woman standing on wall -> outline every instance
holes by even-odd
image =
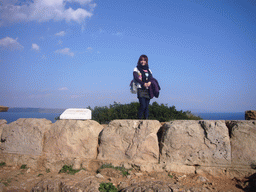
[[[138,90],[137,91],[137,96],[139,100],[140,106],[138,114],[138,119],[142,119],[143,114],[146,120],[149,116],[149,111],[148,106],[149,108],[150,99],[154,96],[158,97],[160,88],[157,81],[153,78],[151,70],[149,68],[148,61],[148,57],[145,55],[141,55],[139,58],[137,65],[138,66],[134,68],[133,75],[134,79],[137,83]],[[152,86],[152,81],[154,84],[154,86]]]

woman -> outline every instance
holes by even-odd
[[[137,97],[138,97],[140,105],[138,116],[139,119],[142,119],[143,114],[146,120],[147,118],[148,120],[149,113],[149,109],[148,109],[151,97],[150,98],[149,88],[151,85],[151,80],[153,79],[151,70],[149,69],[148,62],[148,57],[145,55],[141,55],[138,61],[137,65],[138,66],[134,68],[133,75],[134,78],[138,83]]]

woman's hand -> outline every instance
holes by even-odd
[[[149,82],[144,84],[145,87],[149,87],[151,84],[150,80]]]

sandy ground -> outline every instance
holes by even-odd
[[[100,169],[96,172],[97,171],[90,171],[82,170],[77,173],[73,175],[66,173],[53,173],[48,170],[32,170],[29,168],[21,169],[20,167],[16,167],[0,166],[0,191],[31,191],[34,186],[38,186],[38,183],[45,181],[65,181],[69,180],[77,183],[84,178],[89,178],[92,180],[91,183],[96,181],[95,188],[98,189],[100,183],[112,183],[120,190],[129,186],[136,183],[144,182],[159,181],[163,183],[167,183],[175,191],[185,191],[189,192],[196,191],[227,191],[232,192],[255,191],[252,185],[248,179],[244,178],[240,179],[216,178],[209,175],[201,176],[195,174],[189,175],[180,174],[176,173],[168,173],[164,172],[158,173],[157,172],[149,173],[137,171],[133,169],[129,171],[129,175],[124,176],[120,170],[109,168]]]

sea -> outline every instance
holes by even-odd
[[[196,115],[200,117],[204,120],[245,120],[245,112],[227,112],[225,113],[197,113]]]
[[[52,123],[56,122],[55,118],[59,117],[60,115],[60,113],[48,113],[32,112],[0,112],[0,119],[4,119],[6,120],[8,124],[19,119],[20,118],[44,118],[49,120],[53,122]]]
[[[49,120],[53,122],[52,123],[56,122],[56,120],[55,118],[59,117],[61,113],[60,112],[56,113],[51,112],[46,113],[40,112],[31,112],[31,110],[27,110],[22,112],[17,112],[17,110],[10,110],[12,111],[4,112],[0,112],[0,119],[4,119],[6,120],[8,124],[20,118],[44,118]],[[201,117],[204,120],[245,120],[245,113],[243,112],[234,112],[232,113],[198,113],[194,115]]]

